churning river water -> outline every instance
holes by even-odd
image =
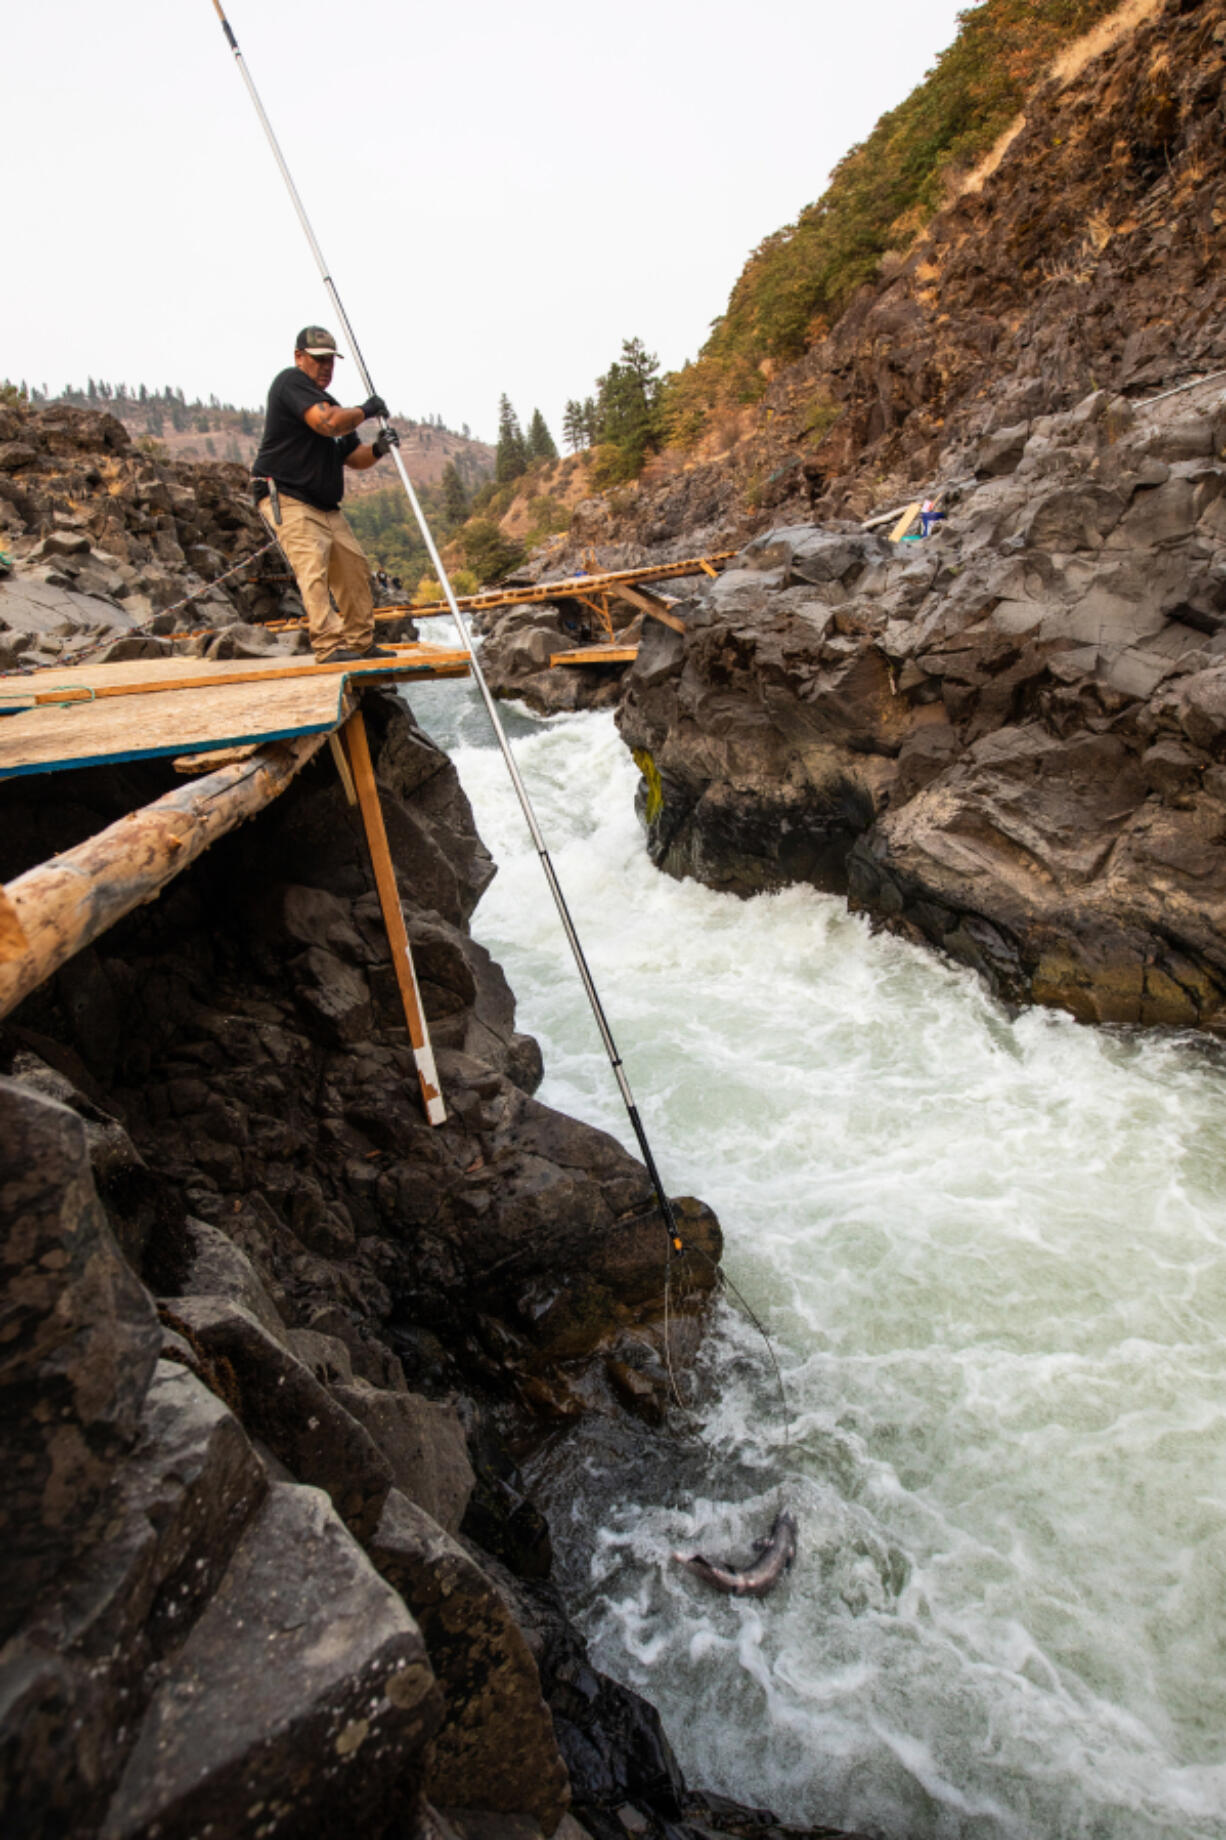
[[[1009,1016],[971,975],[871,929],[839,900],[803,888],[741,902],[652,869],[632,809],[637,774],[606,713],[538,722],[509,711],[515,746],[669,1191],[700,1194],[721,1216],[728,1271],[769,1328],[787,1388],[789,1436],[758,1336],[733,1306],[721,1306],[704,1354],[698,1441],[597,1424],[561,1439],[540,1471],[564,1585],[597,1664],[656,1703],[690,1781],[803,1822],[855,1827],[886,1840],[1222,1840],[1226,1825],[1226,1055],[1190,1038],[1087,1029],[1051,1012]],[[499,871],[473,928],[504,966],[547,1064],[542,1099],[633,1142],[536,860],[475,692],[458,684],[413,693],[418,718],[450,748]],[[672,1547],[743,1557],[783,1501],[798,1515],[801,1552],[790,1578],[762,1602],[716,1598],[667,1559]]]

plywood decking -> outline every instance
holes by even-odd
[[[468,670],[467,652],[413,644],[399,648],[395,659],[321,665],[308,656],[224,661],[177,657],[41,671],[25,678],[0,677],[0,707],[12,707],[12,700],[29,698],[32,706],[0,718],[0,776],[40,773],[112,762],[241,747],[335,729],[352,711],[350,688],[360,680],[387,682],[465,675]]]

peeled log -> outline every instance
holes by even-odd
[[[148,902],[220,837],[273,802],[328,738],[320,732],[263,748],[250,759],[225,767],[124,817],[93,838],[18,877],[2,891],[3,938],[16,944],[15,928],[24,935],[25,947],[15,955],[0,949],[0,1018],[80,951],[136,907]]]
[[[15,908],[4,890],[0,888],[0,961],[5,961],[19,957],[29,949],[29,942],[23,930]]]

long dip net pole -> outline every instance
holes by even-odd
[[[664,1189],[626,1073],[528,793],[517,766],[494,697],[489,689],[469,630],[398,447],[393,445],[390,452],[451,614],[469,657],[471,673],[480,693],[540,861],[647,1170],[669,1235],[669,1256],[684,1249],[673,1206]],[[376,394],[365,360],[289,169],[220,0],[212,2],[291,199],[368,396]],[[390,426],[386,417],[379,417],[381,428]]]

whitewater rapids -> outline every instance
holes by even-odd
[[[681,1450],[645,1430],[589,1424],[556,1444],[539,1476],[569,1601],[600,1666],[656,1703],[690,1781],[806,1822],[904,1840],[1223,1840],[1226,1814],[1226,1055],[1194,1038],[1087,1029],[1046,1011],[1009,1016],[971,975],[869,927],[840,901],[803,888],[741,902],[654,871],[632,810],[637,774],[606,714],[537,721],[509,711],[515,747],[669,1190],[700,1194],[721,1216],[728,1270],[770,1328],[787,1387],[789,1443],[756,1333],[723,1306],[706,1350],[701,1436]],[[542,1099],[634,1143],[512,791],[472,690],[456,684],[412,693],[418,718],[450,748],[499,871],[473,928],[504,966],[546,1062]],[[671,1547],[743,1556],[783,1501],[798,1515],[801,1551],[793,1574],[766,1603],[715,1599],[666,1560]]]

